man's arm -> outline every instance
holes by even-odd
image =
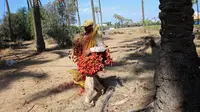
[[[93,52],[104,52],[106,49],[105,45],[101,36],[102,35],[97,34],[95,38],[96,40],[97,46],[95,47],[90,48],[90,51]]]

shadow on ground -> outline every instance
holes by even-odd
[[[44,51],[48,52],[50,51],[61,50],[69,49],[73,46],[66,47],[62,47],[57,46],[50,48],[45,48],[47,49]]]
[[[13,82],[20,79],[28,77],[39,79],[41,80],[47,78],[48,76],[47,74],[43,73],[39,74],[41,73],[26,72],[22,72],[14,71],[16,72],[12,72],[12,73],[0,76],[0,91],[2,91],[4,89],[8,88],[9,85]]]
[[[5,56],[3,57],[9,59],[9,57],[12,59],[17,61],[17,63],[12,66],[5,66],[5,64],[2,66],[0,66],[0,70],[4,71],[1,73],[0,74],[0,91],[4,89],[8,88],[9,85],[13,82],[19,79],[27,77],[35,78],[43,80],[44,79],[48,77],[48,75],[40,68],[40,65],[46,63],[53,61],[55,61],[59,59],[69,55],[70,54],[64,51],[59,51],[56,49],[63,49],[61,48],[52,48],[51,50],[41,53],[39,53],[33,50],[27,51],[28,50],[15,53]],[[50,52],[54,54],[57,54],[59,57],[55,59],[47,59],[44,56],[43,58],[43,53],[47,53],[45,52]],[[29,67],[35,68],[33,69],[31,69],[31,71],[28,71],[24,68]],[[38,70],[42,73],[38,73],[35,71],[33,71],[35,69],[40,69],[42,70]],[[17,57],[17,59],[14,58]],[[25,71],[24,73],[24,69]],[[37,66],[34,66],[35,65]]]
[[[154,70],[156,65],[156,62],[159,51],[159,41],[155,40],[158,38],[156,37],[147,36],[145,37],[141,37],[140,40],[136,41],[137,42],[129,40],[127,45],[125,40],[125,46],[120,46],[118,47],[125,48],[123,47],[128,48],[124,50],[128,55],[124,57],[120,60],[115,62],[114,63],[112,67],[108,67],[108,69],[121,71],[129,69],[130,72],[134,72],[137,73],[150,70]],[[151,49],[151,53],[146,53],[145,51],[150,48]],[[115,50],[113,50],[113,52],[118,52]],[[132,66],[131,69],[130,71],[130,66]],[[110,49],[114,49],[116,48],[112,48]]]
[[[69,54],[69,53],[61,51],[54,51],[50,52],[58,55],[59,55],[59,58],[57,59],[60,59],[68,56]]]
[[[108,37],[104,37],[103,40],[105,41],[109,40],[113,40],[113,38]]]
[[[27,98],[26,103],[28,103],[44,98],[49,97],[49,96],[57,94],[65,91],[65,92],[70,89],[73,89],[77,87],[76,85],[72,85],[66,88],[57,88],[60,86],[45,89],[45,90],[32,94],[31,96]]]

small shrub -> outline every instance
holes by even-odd
[[[67,47],[72,46],[72,42],[74,35],[80,32],[80,29],[78,27],[74,26],[68,26],[64,27],[53,27],[50,29],[49,30],[47,33],[47,35],[55,39],[58,45],[58,46],[63,47]]]

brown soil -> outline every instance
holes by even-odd
[[[88,107],[83,104],[84,98],[84,93],[80,96],[78,95],[79,87],[73,86],[60,92],[55,92],[53,91],[59,84],[72,81],[72,76],[66,70],[76,68],[76,65],[68,57],[68,51],[71,49],[59,49],[55,47],[55,44],[47,44],[48,51],[40,54],[35,53],[33,42],[25,42],[23,46],[19,49],[13,49],[15,50],[8,49],[1,51],[2,60],[7,60],[12,59],[17,60],[18,63],[11,67],[0,67],[0,112],[85,112],[99,112],[107,95],[109,94],[109,91],[98,99],[95,107]],[[108,112],[125,112],[143,107],[153,100],[153,98],[155,91],[153,79],[153,75],[158,49],[153,50],[150,46],[145,48],[145,39],[142,37],[154,34],[158,35],[157,31],[144,33],[141,28],[130,28],[126,29],[121,29],[109,31],[110,36],[103,38],[110,49],[114,60],[114,65],[111,67],[107,67],[105,73],[100,72],[99,76],[103,78],[106,86],[109,87],[115,87],[115,91],[108,102],[108,104],[105,109]],[[124,85],[122,86],[116,82],[120,82]],[[156,36],[155,39],[159,39]]]

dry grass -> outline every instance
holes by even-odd
[[[46,39],[45,42],[45,43],[49,45],[54,44],[56,44],[56,41],[52,38],[48,38],[50,39]]]

